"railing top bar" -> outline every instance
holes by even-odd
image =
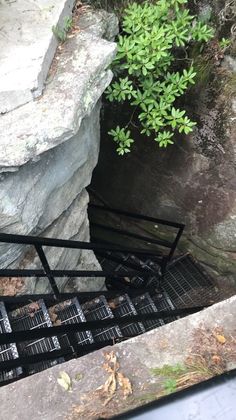
[[[58,277],[101,277],[120,278],[138,275],[142,274],[142,278],[148,277],[152,277],[156,274],[153,271],[151,272],[144,269],[140,269],[136,268],[129,272],[125,271],[122,274],[122,271],[118,272],[114,271],[110,272],[102,270],[92,271],[93,270],[88,271],[84,270],[51,270],[50,272],[55,278]],[[20,269],[0,269],[0,277],[8,277],[10,282],[12,277],[47,277],[46,273],[42,270]]]
[[[103,224],[97,223],[92,222],[91,225],[105,230],[117,233],[124,236],[130,237],[143,241],[150,243],[151,243],[162,246],[162,247],[171,248],[173,243],[169,241],[161,239],[155,239],[151,238],[121,229],[115,228],[114,228],[111,226],[107,226]]]
[[[150,216],[146,216],[142,214],[134,213],[118,209],[116,209],[103,205],[101,205],[89,203],[89,207],[99,209],[97,210],[107,211],[113,213],[123,215],[132,218],[140,219],[148,221],[173,227],[180,229],[184,229],[185,225],[180,223],[169,221],[163,219],[155,218]]]
[[[108,298],[113,298],[121,294],[121,290],[112,290],[108,291],[106,290],[104,291],[92,291],[88,292],[66,293],[61,293],[56,297],[53,293],[41,294],[36,294],[5,296],[0,296],[0,301],[12,305],[18,304],[18,303],[26,305],[26,304],[31,303],[40,299],[43,299],[46,303],[50,302],[58,302],[77,297],[81,303],[82,303],[95,298],[101,295],[101,293]],[[129,295],[134,297],[147,292],[147,288],[142,288],[138,289],[129,290]]]
[[[195,307],[185,308],[180,309],[170,310],[165,310],[157,312],[150,313],[140,314],[119,318],[106,319],[94,321],[88,321],[80,323],[69,324],[58,326],[49,327],[44,327],[36,329],[16,331],[14,332],[9,332],[0,334],[0,345],[14,342],[16,343],[27,340],[36,339],[44,337],[48,337],[72,333],[79,331],[83,331],[92,330],[99,328],[107,327],[117,325],[125,325],[130,323],[128,322],[141,322],[145,320],[152,320],[162,318],[166,318],[170,316],[181,315],[186,315],[197,312],[205,308],[204,306],[199,306]]]
[[[155,251],[152,251],[148,249],[135,249],[113,245],[105,246],[107,245],[96,243],[69,240],[40,237],[35,236],[17,235],[12,234],[0,233],[0,242],[7,243],[21,244],[39,246],[45,246],[67,248],[76,249],[97,250],[114,251],[118,252],[139,254],[152,255],[156,255]]]

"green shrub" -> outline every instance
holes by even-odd
[[[187,55],[187,48],[194,43],[199,43],[199,51],[203,45],[214,36],[214,30],[191,14],[185,5],[189,0],[157,0],[154,5],[147,2],[140,4],[135,3],[131,4],[125,9],[122,24],[122,31],[118,38],[118,53],[112,65],[116,78],[107,90],[107,97],[109,101],[123,102],[127,100],[134,109],[132,114],[138,118],[142,134],[149,136],[153,135],[154,139],[161,148],[173,143],[174,132],[189,134],[196,123],[189,119],[185,110],[179,109],[176,105],[177,99],[183,95],[189,86],[194,83],[196,73],[190,59],[180,59],[181,70],[176,70],[177,61],[183,50]],[[120,156],[129,152],[133,141],[129,125],[132,124],[132,117],[130,123],[122,128],[118,126],[109,132],[117,144],[117,151]]]

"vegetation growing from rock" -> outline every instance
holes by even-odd
[[[68,32],[71,30],[73,22],[72,18],[68,16],[67,15],[64,19],[63,24],[61,27],[58,25],[52,27],[52,31],[58,41],[63,42],[65,42],[67,37]]]
[[[118,38],[118,50],[116,58],[112,65],[116,78],[107,91],[107,97],[110,102],[116,101],[121,103],[128,101],[133,110],[129,123],[124,127],[118,126],[108,132],[116,143],[118,155],[123,155],[130,152],[133,141],[131,127],[134,121],[138,121],[141,133],[148,137],[152,136],[160,147],[166,147],[172,143],[176,132],[188,134],[192,131],[195,124],[186,114],[185,110],[179,107],[178,100],[194,82],[196,74],[192,61],[188,56],[188,51],[195,43],[200,52],[204,44],[214,36],[214,30],[191,14],[186,5],[189,0],[159,0],[153,4],[149,2],[142,4],[132,3],[125,9],[122,24],[122,31]]]

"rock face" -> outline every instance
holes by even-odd
[[[140,136],[136,132],[133,152],[128,156],[123,158],[116,156],[115,145],[107,135],[107,131],[119,124],[124,125],[124,120],[117,121],[117,116],[120,112],[116,104],[112,110],[110,105],[105,106],[104,132],[99,165],[95,171],[93,179],[93,189],[100,194],[105,201],[112,206],[176,221],[186,223],[186,231],[180,245],[182,251],[191,251],[216,277],[236,283],[236,90],[235,59],[227,56],[220,67],[213,68],[215,75],[214,80],[201,80],[195,89],[190,94],[187,100],[188,108],[188,114],[198,123],[197,128],[191,137],[176,139],[175,145],[170,147],[166,150],[159,149],[154,141]],[[125,118],[125,124],[129,119],[129,114]]]
[[[1,9],[0,12],[1,29],[0,46],[1,53],[0,60],[0,113],[5,113],[41,95],[44,85],[45,80],[57,46],[57,41],[52,32],[52,27],[58,24],[63,25],[64,19],[71,14],[74,0],[50,0],[42,1],[16,0],[13,2],[9,1],[0,2]]]
[[[116,125],[113,115],[119,115],[119,109],[105,109],[105,113],[107,124],[105,123],[99,164],[95,171],[92,183],[93,188],[111,206],[184,223],[186,224],[185,234],[180,244],[182,251],[191,251],[194,256],[221,278],[226,279],[235,283],[236,279],[236,125],[236,112],[235,99],[228,97],[227,91],[236,75],[231,74],[227,83],[222,84],[221,94],[215,92],[216,96],[212,97],[212,90],[206,88],[191,99],[191,104],[194,108],[193,118],[198,119],[198,128],[190,139],[178,139],[175,145],[170,147],[165,151],[158,149],[154,141],[136,136],[136,143],[130,156],[121,158],[116,155],[115,146],[104,130]]]
[[[111,80],[112,74],[107,68],[115,55],[116,45],[102,37],[112,38],[117,30],[117,22],[112,15],[104,12],[90,12],[76,23],[78,30],[74,30],[65,43],[60,46],[57,52],[45,84],[43,94],[39,99],[27,101],[24,105],[11,110],[0,117],[0,192],[0,231],[6,233],[29,234],[85,241],[89,241],[89,225],[87,215],[88,196],[85,187],[90,183],[92,172],[97,162],[99,150],[100,132],[99,120],[100,116],[100,98],[104,90]],[[59,249],[55,252],[52,248],[45,251],[51,266],[59,269],[94,268],[99,266],[93,254],[83,252]],[[23,267],[38,267],[39,263],[33,251],[24,247],[0,244],[0,267],[17,267],[19,263]],[[103,279],[84,279],[74,284],[70,279],[67,283],[80,290],[98,290],[103,287]],[[50,289],[46,280],[38,282],[29,281],[25,284],[27,291],[44,293]],[[61,1],[54,7],[58,10],[70,6],[74,2]],[[4,96],[0,97],[0,104],[4,107]],[[51,17],[46,24],[51,29]],[[66,282],[60,282],[60,288],[64,287]],[[28,60],[32,59],[30,47]],[[18,2],[14,5],[17,11]],[[40,68],[43,72],[43,63]]]

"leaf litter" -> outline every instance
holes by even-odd
[[[125,399],[132,394],[132,386],[130,380],[123,373],[119,372],[120,366],[118,362],[117,357],[114,351],[105,354],[105,358],[106,362],[103,364],[103,368],[109,373],[109,376],[105,383],[96,390],[100,391],[102,396],[104,399],[103,405],[106,406],[111,400],[113,398],[118,387],[119,386],[122,391],[124,400]]]
[[[72,410],[66,418],[68,420],[87,419],[110,418],[110,414],[114,412],[115,408],[121,401],[125,401],[133,392],[131,381],[120,370],[120,365],[117,356],[114,351],[104,353],[105,360],[102,367],[108,374],[108,376],[104,383],[93,391],[83,394],[80,398],[80,403],[72,407]],[[124,397],[121,399],[121,395]]]
[[[222,327],[208,328],[202,325],[198,328],[194,329],[193,333],[191,346],[188,350],[188,355],[183,361],[183,365],[166,366],[161,368],[156,368],[152,369],[151,381],[145,383],[146,386],[141,385],[141,395],[138,390],[133,391],[130,380],[121,371],[116,355],[113,351],[109,353],[104,354],[105,360],[103,368],[109,375],[104,384],[95,390],[83,395],[80,399],[80,404],[73,406],[67,420],[77,420],[78,418],[86,420],[94,420],[100,418],[109,418],[116,412],[120,412],[128,407],[133,408],[161,398],[168,393],[176,392],[229,370],[236,362],[236,341],[234,333],[232,334],[226,333]],[[125,399],[133,394],[127,402]],[[154,381],[153,373],[156,377]],[[122,393],[123,398],[120,398]]]

